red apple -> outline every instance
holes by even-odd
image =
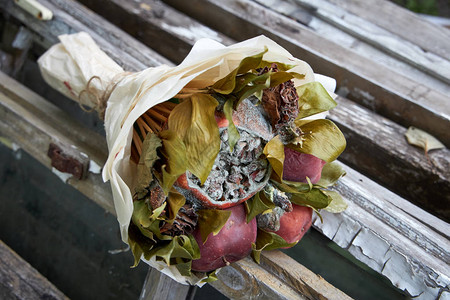
[[[281,216],[280,221],[280,230],[274,232],[286,240],[287,243],[293,243],[299,241],[304,235],[308,231],[312,224],[312,209],[308,207],[293,204],[293,210],[290,212],[286,212]]]
[[[284,150],[285,154],[285,158],[283,168],[283,179],[285,180],[299,182],[307,182],[306,177],[310,177],[309,178],[313,184],[318,182],[320,180],[321,176],[322,169],[326,162],[312,155],[299,152],[286,147]]]
[[[192,271],[208,272],[224,266],[241,259],[245,257],[250,253],[252,249],[251,244],[256,242],[257,229],[255,217],[248,225],[246,222],[246,212],[243,204],[226,209],[231,210],[231,214],[224,226],[217,235],[210,234],[205,244],[203,244],[198,227],[193,233],[200,249],[201,258],[197,260],[192,260]]]

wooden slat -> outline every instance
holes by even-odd
[[[19,83],[0,72],[0,98],[1,106],[0,117],[1,121],[0,126],[3,137],[7,136],[37,160],[52,170],[51,161],[47,154],[51,142],[66,148],[71,148],[81,156],[87,156],[90,161],[92,168],[85,180],[80,181],[69,177],[66,182],[76,188],[110,212],[114,212],[114,207],[112,201],[112,194],[108,185],[103,182],[100,172],[95,166],[103,166],[107,156],[105,138],[88,130],[72,119],[65,113],[35,93],[25,88]]]
[[[201,38],[209,38],[224,44],[231,44],[233,41],[226,36],[218,32],[212,30],[180,13],[174,9],[160,1],[130,1],[110,0],[106,8],[103,1],[89,0],[79,1],[102,16],[106,18],[125,31],[138,39],[149,47],[163,54],[167,58],[174,62],[180,62],[188,53],[194,42]]]
[[[53,17],[51,21],[43,22],[35,18],[10,1],[6,0],[0,0],[0,5],[4,11],[12,15],[19,20],[27,25],[28,29],[32,31],[39,37],[36,41],[42,40],[43,46],[47,48],[59,42],[58,35],[67,34],[83,31],[88,32],[99,45],[105,53],[117,62],[127,71],[138,71],[151,66],[156,66],[162,64],[171,64],[170,61],[146,47],[136,40],[132,38],[124,32],[84,7],[75,2],[67,0],[55,0],[51,2],[43,0],[39,2],[53,11]],[[65,9],[69,10],[70,14],[63,10]]]
[[[416,204],[447,220],[450,220],[450,154],[448,149],[437,151],[430,153],[430,160],[419,150],[407,144],[403,136],[406,129],[388,119],[381,117],[357,104],[339,96],[339,104],[330,116],[330,119],[339,124],[349,140],[347,149],[342,156],[342,160],[354,168],[358,169],[377,181]],[[184,15],[181,23],[174,24],[172,18],[168,19],[165,14],[154,20],[148,18],[145,10],[134,5],[119,1],[114,2],[114,9],[102,10],[102,1],[97,0],[81,0],[109,20],[116,20],[117,24],[121,24],[120,14],[130,18],[133,12],[135,22],[143,27],[151,28],[158,25],[158,36],[154,37],[151,33],[141,32],[138,37],[143,42],[150,45],[152,40],[157,44],[163,44],[165,40],[173,40],[171,46],[182,49],[178,54],[169,52],[173,60],[178,61],[183,59],[182,53],[186,52],[194,45],[195,39],[185,40],[184,34],[175,29],[185,23],[186,28],[199,26],[195,20],[188,21]],[[291,11],[294,16],[298,6],[287,6],[285,2],[276,0],[279,5],[275,9],[286,12]],[[163,8],[159,2],[152,1],[143,2],[157,12]],[[134,33],[140,29],[127,24],[126,29],[128,33]],[[173,26],[161,26],[167,22]],[[220,36],[216,33],[211,36]],[[192,30],[191,35],[196,31]]]
[[[447,96],[431,89],[419,82],[415,82],[369,59],[360,56],[341,46],[330,41],[323,37],[316,34],[304,26],[286,17],[280,15],[250,0],[234,0],[230,1],[208,0],[197,0],[188,2],[179,0],[165,0],[165,2],[197,19],[209,26],[224,33],[237,40],[241,40],[260,34],[264,34],[273,39],[290,51],[295,56],[301,58],[310,63],[315,71],[336,78],[339,87],[347,89],[351,98],[406,127],[413,125],[429,132],[443,141],[445,145],[450,145],[450,133],[447,129],[450,123],[450,110]]]
[[[43,276],[5,244],[0,239],[0,298],[5,300],[12,299],[22,300],[31,299],[52,299],[56,300],[69,299]]]
[[[11,97],[7,96],[0,90],[0,135],[8,138],[19,147],[27,152],[51,170],[50,159],[46,156],[49,144],[54,141],[77,150],[91,158],[92,151],[74,139],[66,132],[64,123],[68,123],[70,127],[78,131],[80,135],[92,135],[96,138],[95,134],[78,126],[63,112],[50,103],[44,104],[44,100],[13,80],[5,78],[15,87],[7,93],[14,93]],[[237,299],[258,299],[262,297],[269,299],[303,299],[303,295],[289,284],[280,288],[284,283],[275,275],[269,272],[249,259],[236,263],[226,268],[228,270],[219,275],[223,284],[230,283],[227,288],[217,286],[219,290],[229,297]],[[99,174],[89,173],[86,180],[69,179],[67,183],[72,185],[94,201],[106,210],[114,214],[114,209],[112,203],[112,197],[109,185],[97,181]],[[231,276],[237,272],[250,279],[248,283],[254,288],[242,291],[240,286],[230,285],[235,280]],[[342,292],[328,284],[327,287],[331,294],[345,296]],[[304,278],[300,281],[310,282],[311,278]],[[317,290],[316,294],[321,295],[323,291]],[[26,98],[21,98],[20,94],[29,96]],[[314,276],[310,273],[302,275],[309,276]],[[47,109],[50,114],[45,116]],[[293,278],[292,282],[300,280]],[[5,80],[3,73],[1,78]],[[104,161],[98,164],[104,165]]]
[[[400,8],[391,1],[381,0],[367,0],[363,1],[355,0],[328,0],[339,6],[396,34],[411,42],[416,44],[427,51],[429,51],[448,59],[450,54],[450,34],[447,29],[433,24],[425,20],[418,18],[417,15],[405,9]]]
[[[167,299],[191,300],[190,297],[192,294],[188,293],[194,288],[187,285],[182,285],[178,283],[162,273],[155,269],[149,268],[139,299],[140,300]]]
[[[423,84],[444,94],[450,93],[449,61],[425,50],[419,46],[359,16],[353,14],[325,0],[306,1],[300,0],[293,1],[287,0],[253,0],[268,8],[299,22],[303,24],[318,34],[360,55],[375,61],[415,81]]]

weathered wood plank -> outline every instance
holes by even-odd
[[[114,212],[110,187],[102,181],[100,172],[107,156],[105,138],[86,129],[80,124],[73,120],[65,113],[47,101],[0,72],[0,128],[2,135],[8,137],[48,168],[52,169],[51,161],[47,154],[50,144],[54,143],[72,149],[90,160],[90,169],[85,180],[78,180],[71,177],[62,176],[59,172],[53,170],[64,181],[76,188],[110,212]]]
[[[64,123],[71,123],[70,118],[50,103],[44,104],[45,100],[36,95],[31,97],[32,91],[16,92],[22,89],[28,90],[16,83],[13,90],[8,93],[14,93],[14,101],[0,91],[0,135],[8,138],[51,170],[50,160],[46,155],[50,142],[56,141],[83,153],[92,159],[91,155],[93,152],[66,132]],[[219,273],[222,282],[233,283],[232,275],[226,272],[239,273],[249,279],[248,284],[254,288],[246,290],[246,294],[238,287],[232,285],[227,288],[217,288],[230,298],[245,299],[259,299],[264,296],[268,299],[304,299],[300,292],[282,282],[276,275],[272,275],[249,259],[236,263],[227,268],[229,271]],[[72,185],[94,201],[106,210],[114,214],[114,209],[112,205],[112,197],[109,185],[100,182],[100,174],[90,172],[85,180],[68,179],[67,183]],[[78,130],[80,135],[96,135],[88,130],[78,127],[74,121],[71,125],[73,129]],[[329,289],[334,289],[335,295],[343,293],[329,284]],[[19,96],[23,94],[29,94],[28,98],[24,99]],[[99,162],[99,165],[104,165],[105,156],[103,162]],[[319,289],[316,294],[323,294]],[[303,281],[310,281],[306,277]],[[46,115],[47,109],[50,114]]]
[[[407,198],[414,203],[450,221],[450,157],[448,149],[438,151],[430,153],[432,162],[428,161],[421,151],[407,144],[403,135],[406,129],[389,120],[378,115],[340,96],[339,105],[329,117],[341,126],[349,139],[348,146],[342,157],[343,161],[358,169],[390,189]],[[166,18],[166,15],[159,17],[156,22],[145,18],[147,14],[137,7],[130,9],[130,5],[116,0],[113,10],[102,10],[102,1],[94,0],[82,0],[110,20],[117,19],[118,26],[122,23],[119,19],[121,13],[129,18],[135,11],[134,22],[152,27],[154,23],[163,24],[174,21]],[[176,37],[178,42],[172,46],[185,49],[176,55],[171,53],[173,60],[178,61],[183,59],[182,53],[189,50],[195,42],[195,38],[183,42],[184,36],[177,31],[178,26],[164,28],[158,31],[158,37],[154,38],[151,33],[143,32],[137,37],[143,41],[150,41],[154,39],[157,44]],[[297,12],[299,7],[293,4],[289,7],[287,2],[277,0],[276,10]],[[141,2],[157,11],[162,8],[152,1]],[[197,24],[195,20],[187,20],[185,16],[182,21],[188,27]],[[130,25],[126,25],[128,32],[136,32],[140,28]],[[266,3],[274,0],[257,0]],[[192,31],[192,35],[196,32]]]
[[[401,60],[405,61],[411,65],[447,83],[450,83],[450,63],[447,56],[441,57],[435,54],[426,51],[412,41],[407,41],[383,28],[377,26],[365,20],[363,17],[352,14],[326,0],[316,0],[312,1],[296,0],[297,5],[310,9],[313,15],[328,23],[330,27],[335,27],[355,37],[361,41],[370,44],[379,49]],[[329,39],[335,39],[330,35]],[[261,0],[256,1],[261,3]]]
[[[169,277],[160,272],[153,268],[149,268],[139,300],[167,299],[174,299],[184,300],[182,299],[190,300],[190,293],[192,287],[186,285],[182,285],[173,280]]]
[[[201,38],[209,38],[225,44],[231,44],[233,41],[226,36],[218,32],[212,30],[180,13],[169,6],[159,1],[152,0],[142,1],[129,1],[111,0],[105,8],[104,1],[88,0],[79,1],[100,15],[106,18],[122,29],[138,39],[149,47],[163,54],[167,58],[174,62],[180,62],[188,53],[194,42]]]
[[[171,64],[168,60],[145,46],[124,32],[76,2],[68,0],[39,1],[53,12],[53,19],[50,21],[43,22],[35,18],[10,1],[4,0],[0,0],[0,5],[6,13],[10,14],[22,22],[40,38],[36,38],[36,42],[41,42],[45,48],[47,48],[59,42],[58,35],[67,34],[83,31],[88,32],[99,45],[104,52],[106,53],[127,71],[138,71],[150,66],[156,66],[164,63]]]
[[[352,14],[326,0],[311,1],[265,0],[253,0],[268,8],[304,24],[318,34],[360,55],[375,61],[405,76],[430,87],[444,94],[450,92],[448,69],[442,67],[449,61],[432,53],[427,52],[418,46],[358,16]],[[439,69],[447,74],[443,81],[431,75]],[[435,61],[444,61],[441,65]]]
[[[450,52],[450,33],[446,28],[440,27],[420,18],[415,14],[405,9],[399,7],[391,1],[381,0],[367,0],[363,1],[355,0],[328,0],[336,4],[352,13],[372,22],[419,46],[427,51],[429,51],[448,59]]]
[[[382,188],[362,174],[347,168],[347,176],[341,179],[341,183],[337,186],[337,190],[347,199],[349,206],[345,212],[338,214],[322,213],[324,220],[323,224],[317,217],[314,223],[315,227],[328,237],[374,270],[390,279],[392,283],[412,297],[421,296],[417,299],[437,299],[441,292],[445,290],[450,282],[450,267],[448,263],[450,259],[450,242],[449,237],[450,225],[443,221],[414,207],[406,200]],[[440,229],[430,230],[430,226],[435,226]]]
[[[43,276],[5,244],[0,239],[0,299],[7,300],[11,299],[18,300],[45,299],[52,299],[56,300],[68,298]]]
[[[199,20],[211,27],[224,33],[237,40],[248,38],[260,34],[265,34],[276,41],[290,51],[293,55],[309,62],[315,71],[336,78],[339,87],[347,89],[351,98],[406,127],[413,125],[429,132],[443,141],[445,145],[450,145],[450,133],[447,129],[450,123],[450,114],[447,96],[431,89],[419,82],[415,82],[371,60],[360,56],[318,35],[299,23],[278,14],[250,0],[236,0],[223,2],[216,0],[199,0],[187,2],[178,0],[165,0],[165,2]]]
[[[338,107],[331,111],[329,118],[335,122],[343,132],[347,140],[348,146],[339,159],[374,180],[387,187],[391,190],[445,220],[450,221],[450,152],[448,148],[432,151],[425,155],[424,150],[415,147],[408,144],[404,135],[407,129],[381,116],[375,114],[363,107],[342,97],[337,97]]]

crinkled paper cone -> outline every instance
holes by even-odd
[[[98,47],[86,32],[72,35],[60,36],[61,43],[52,47],[38,60],[42,73],[46,81],[55,88],[73,99],[77,100],[91,78],[97,75],[101,80],[92,80],[91,85],[101,94],[112,84],[116,84],[108,99],[105,118],[105,128],[109,152],[109,156],[103,170],[103,179],[111,183],[115,208],[121,231],[123,241],[128,242],[128,228],[133,210],[132,192],[136,178],[136,165],[130,161],[133,125],[138,118],[150,108],[175,96],[185,87],[194,88],[203,88],[211,85],[227,75],[237,67],[243,58],[260,53],[267,47],[267,51],[262,58],[267,61],[279,62],[296,66],[290,72],[305,74],[305,79],[293,79],[296,86],[316,80],[320,81],[332,95],[335,88],[335,80],[321,75],[315,77],[313,71],[307,63],[295,58],[283,48],[266,37],[261,36],[227,47],[213,40],[202,39],[197,42],[183,62],[176,67],[162,66],[151,68],[122,77],[120,81],[113,82],[117,75],[124,71],[104,53]],[[175,267],[167,265],[152,258],[148,264],[181,283],[199,284],[199,278],[192,276],[188,278],[180,275]]]

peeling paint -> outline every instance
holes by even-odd
[[[67,183],[67,182],[72,176],[72,174],[66,173],[61,172],[56,169],[57,168],[52,167],[52,172],[57,176],[65,183]]]
[[[91,160],[90,161],[89,165],[89,169],[88,171],[95,174],[100,174],[102,169],[102,166],[98,165],[95,161]]]

